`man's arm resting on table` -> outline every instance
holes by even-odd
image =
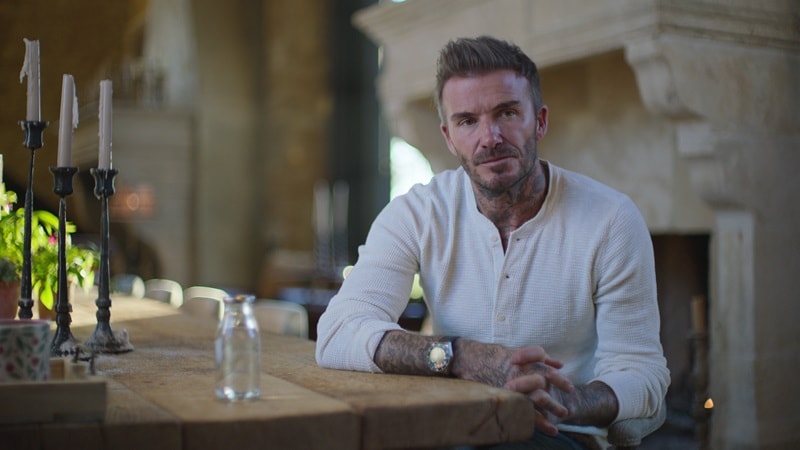
[[[452,375],[463,379],[480,382],[501,388],[510,380],[521,375],[520,368],[511,362],[514,350],[493,344],[485,344],[458,337],[454,342],[453,359],[451,366]],[[393,330],[385,333],[373,357],[375,364],[383,371],[387,373],[419,375],[435,375],[428,366],[427,351],[430,344],[440,338],[433,336],[425,336],[398,330]],[[547,377],[549,382],[568,388],[569,382],[558,374],[556,369],[562,367],[559,362],[551,358],[541,349],[532,350],[531,363],[539,363],[539,370],[543,372],[542,376]],[[549,380],[549,375],[553,376],[553,380]]]
[[[526,347],[522,350],[513,350],[494,344],[486,344],[458,337],[453,343],[453,354],[450,373],[458,378],[479,382],[497,387],[509,387],[510,382],[522,380],[523,389],[513,389],[528,396],[536,407],[535,427],[552,436],[558,431],[549,418],[565,417],[569,411],[550,394],[555,390],[560,390],[565,394],[573,391],[573,384],[557,370],[562,366],[560,362],[549,357],[541,347],[535,346]],[[373,358],[376,365],[383,371],[389,373],[419,375],[433,375],[428,365],[426,352],[430,343],[436,341],[436,337],[424,336],[396,330],[386,332],[378,346]],[[514,354],[524,352],[526,364],[516,364],[511,361]]]
[[[374,355],[374,362],[386,373],[421,375],[434,375],[428,365],[426,352],[430,344],[436,341],[437,337],[419,335],[402,331],[390,331],[385,333]],[[481,358],[470,358],[466,352],[469,345],[468,340],[461,338],[454,342],[454,354],[451,371],[454,376],[480,382],[498,387],[502,387],[512,366],[510,362],[510,353],[506,352],[499,346],[487,346]],[[469,360],[478,361],[467,368]]]

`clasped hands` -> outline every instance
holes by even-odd
[[[564,366],[561,362],[552,358],[539,346],[530,346],[519,349],[512,350],[509,361],[511,366],[503,387],[527,395],[534,404],[536,413],[535,422],[536,429],[546,434],[553,436],[559,432],[555,425],[568,416],[570,412],[562,403],[563,394],[572,393],[575,389],[573,383],[558,370]]]

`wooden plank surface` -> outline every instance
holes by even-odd
[[[533,406],[524,396],[505,390],[467,381],[445,378],[365,373],[322,369],[315,364],[313,342],[275,335],[269,341],[269,348],[263,349],[265,356],[275,362],[267,370],[279,377],[289,379],[294,383],[343,401],[356,410],[362,417],[362,448],[371,449],[412,448],[433,448],[451,445],[472,445],[523,440],[533,433]]]
[[[322,369],[315,364],[313,341],[262,333],[262,396],[258,401],[229,404],[214,397],[213,341],[216,330],[216,321],[184,314],[167,305],[146,299],[116,298],[112,298],[111,323],[113,330],[126,329],[135,350],[129,353],[98,356],[96,365],[100,375],[109,379],[108,406],[104,423],[21,426],[11,429],[0,428],[0,437],[11,434],[18,449],[76,448],[219,449],[279,448],[284,449],[354,449],[429,448],[520,440],[532,434],[533,409],[526,397],[501,389],[455,379],[363,373]],[[73,305],[73,334],[79,342],[89,338],[95,323],[93,301],[78,299]],[[34,430],[40,439],[29,437]]]
[[[178,450],[182,448],[181,426],[179,420],[114,380],[107,380],[107,403],[105,420],[101,422],[94,421],[64,422],[0,426],[0,448],[20,450],[77,450],[98,449],[131,450]]]
[[[177,419],[182,425],[183,449],[236,449],[262,448],[267,441],[272,448],[295,449],[353,449],[359,446],[359,419],[347,404],[269,374],[267,357],[262,364],[261,384],[262,396],[256,401],[230,403],[218,400],[214,394],[215,371],[213,350],[216,321],[177,312],[169,306],[142,299],[112,299],[112,318],[118,316],[118,322],[112,322],[112,328],[126,330],[135,348],[134,352],[99,356],[96,365],[99,372],[117,381]],[[92,325],[82,325],[74,330],[74,335],[91,335]],[[82,313],[76,312],[76,323],[83,323]],[[314,433],[308,432],[309,424],[313,424]],[[136,309],[136,313],[128,315],[128,309]],[[164,314],[151,314],[160,309]]]

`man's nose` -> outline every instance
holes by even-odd
[[[481,145],[487,148],[493,148],[500,144],[502,140],[500,128],[496,122],[492,121],[486,121],[482,124],[481,131]]]

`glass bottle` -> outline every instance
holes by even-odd
[[[215,391],[218,398],[231,401],[254,399],[260,397],[260,386],[261,354],[259,330],[257,322],[253,314],[252,305],[255,296],[249,295],[237,295],[224,298],[224,313],[218,328],[215,345],[216,384]]]

